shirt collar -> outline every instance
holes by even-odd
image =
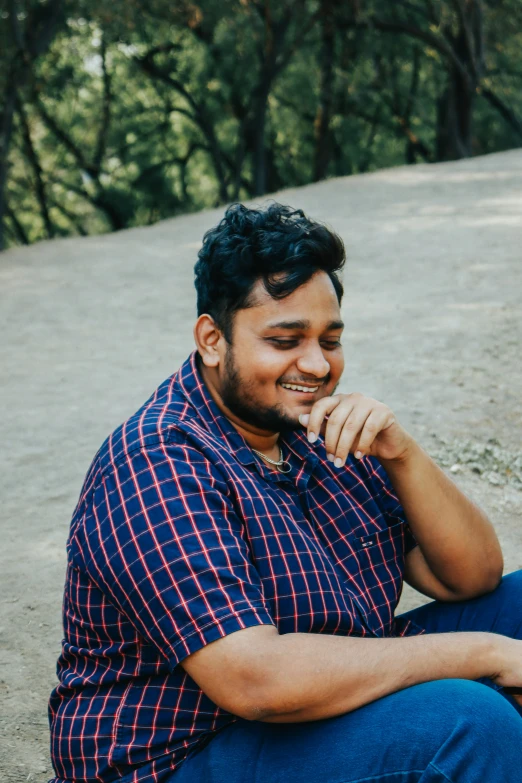
[[[229,450],[241,464],[246,465],[254,464],[259,470],[260,464],[244,437],[238,432],[226,416],[221,412],[211,396],[198,368],[197,357],[197,351],[193,351],[180,368],[176,375],[175,384],[192,408],[196,410],[199,419],[203,421],[204,425],[224,440]],[[312,469],[318,460],[312,445],[307,440],[304,428],[302,432],[287,430],[281,433],[280,442],[289,449]],[[266,472],[263,465],[262,474]]]
[[[219,409],[212,398],[200,373],[197,363],[197,351],[193,351],[180,368],[176,377],[176,384],[180,391],[192,408],[196,410],[199,419],[205,427],[224,440],[230,452],[234,454],[238,461],[245,465],[257,462],[255,456],[242,435],[236,430],[228,419]]]

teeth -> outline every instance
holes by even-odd
[[[289,384],[284,384],[283,382],[282,386],[289,389],[294,390],[305,392],[315,392],[319,388],[318,386],[312,387],[305,387],[297,385]]]

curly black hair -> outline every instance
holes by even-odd
[[[223,333],[227,342],[232,343],[233,316],[236,311],[253,306],[250,294],[257,280],[262,279],[267,292],[275,299],[282,299],[304,284],[318,271],[323,270],[329,275],[340,304],[344,289],[337,275],[345,263],[345,249],[341,238],[325,226],[306,217],[303,211],[273,202],[265,209],[250,209],[239,203],[229,206],[219,224],[205,233],[195,268],[195,285],[197,292],[197,315],[209,314]]]

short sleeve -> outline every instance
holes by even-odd
[[[264,599],[260,577],[251,560],[242,522],[232,506],[223,477],[196,448],[168,441],[129,455],[106,473],[94,492],[92,514],[85,525],[86,548],[89,554],[87,568],[91,577],[143,636],[167,658],[173,668],[186,657],[207,644],[228,634],[250,626],[274,623]]]
[[[366,479],[370,484],[376,501],[384,516],[392,524],[404,523],[405,543],[405,555],[418,545],[416,540],[408,524],[404,510],[393,488],[390,480],[385,470],[380,463],[375,457],[365,457],[359,461],[360,468],[366,475]]]

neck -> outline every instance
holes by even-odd
[[[279,433],[275,433],[261,430],[250,424],[238,418],[225,404],[219,392],[219,378],[215,368],[208,368],[201,363],[199,368],[204,382],[213,400],[219,409],[243,437],[250,447],[265,454],[273,459],[279,459],[279,447],[278,445]]]

